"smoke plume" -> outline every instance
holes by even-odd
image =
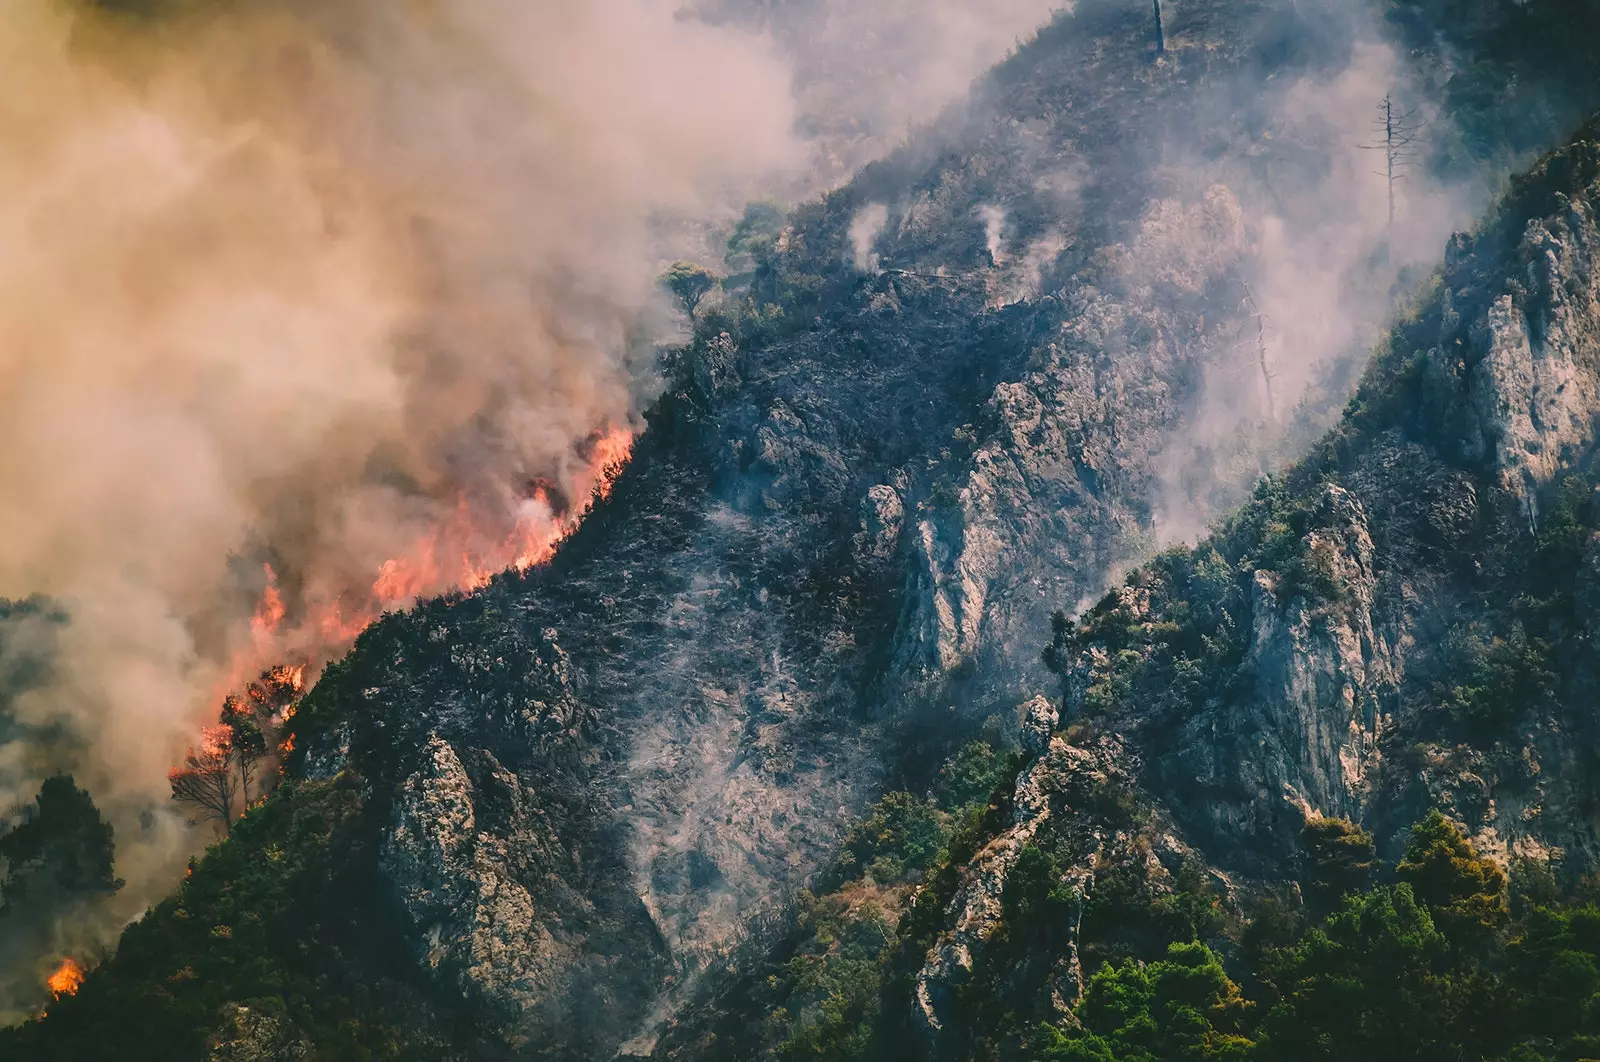
[[[758,38],[679,17],[671,0],[588,0],[581,4],[529,4],[506,0],[369,0],[117,5],[17,0],[0,27],[0,599],[45,594],[71,618],[50,630],[53,679],[0,701],[0,802],[22,804],[50,772],[71,770],[113,817],[129,904],[144,902],[188,843],[165,815],[165,774],[241,668],[276,652],[324,649],[364,614],[517,561],[560,531],[650,394],[656,269],[671,249],[652,245],[652,216],[703,212],[798,163],[788,69]],[[34,643],[40,619],[25,616],[0,630],[0,659]],[[250,622],[268,594],[273,615]]]

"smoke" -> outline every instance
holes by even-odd
[[[795,92],[803,130],[811,144],[813,175],[825,184],[836,183],[908,138],[909,132],[965,98],[972,82],[1058,14],[1073,9],[1072,0],[878,0],[782,0],[700,0],[699,9],[706,17],[765,30],[792,60],[796,74]]]
[[[1125,263],[1136,288],[1157,284],[1189,284],[1192,293],[1226,275],[1239,278],[1243,291],[1239,307],[1223,307],[1239,324],[1228,353],[1212,361],[1185,439],[1165,456],[1160,473],[1165,486],[1155,518],[1162,540],[1195,539],[1219,513],[1238,503],[1253,480],[1320,433],[1339,409],[1367,352],[1394,316],[1409,277],[1436,261],[1449,234],[1482,210],[1483,186],[1471,172],[1444,180],[1415,158],[1395,185],[1397,212],[1392,230],[1388,218],[1389,183],[1375,141],[1373,118],[1386,92],[1411,102],[1439,126],[1445,124],[1391,44],[1357,20],[1348,60],[1335,69],[1308,73],[1268,97],[1264,159],[1244,158],[1222,168],[1191,163],[1194,176],[1218,181],[1205,191],[1151,205]]]
[[[1006,213],[1004,209],[990,204],[980,204],[976,211],[977,218],[984,226],[985,244],[990,264],[996,267],[1004,265],[1003,238],[1006,220]]]
[[[55,0],[17,0],[0,28],[0,598],[45,594],[71,616],[53,635],[54,679],[8,700],[0,756],[0,802],[25,803],[44,774],[69,769],[111,813],[135,911],[190,840],[164,816],[165,774],[245,660],[270,651],[317,648],[313,610],[359,609],[384,560],[415,555],[420,541],[449,525],[491,565],[498,544],[577,505],[592,487],[597,433],[627,431],[653,387],[649,332],[658,315],[655,273],[671,249],[652,245],[653,216],[705,212],[801,165],[787,66],[762,39],[679,16],[671,0],[594,0],[581,4],[526,4],[508,0],[174,3],[137,15]],[[286,605],[285,634],[262,646],[250,622],[269,564]],[[404,588],[434,593],[459,576],[424,563]]]
[[[888,221],[888,207],[881,203],[872,203],[861,208],[853,218],[848,231],[855,267],[859,272],[870,273],[878,272],[881,267],[880,257],[874,248]]]

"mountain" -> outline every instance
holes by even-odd
[[[115,958],[0,1047],[34,1058],[610,1057],[621,1051],[688,1058],[764,1051],[765,972],[800,945],[783,904],[809,883],[826,903],[875,912],[894,1029],[932,1053],[960,1057],[994,1017],[963,980],[1001,960],[1030,973],[1001,1003],[1046,1018],[1068,1011],[1095,953],[1072,920],[1139,933],[1142,889],[1194,924],[1213,880],[1248,894],[1293,876],[1307,812],[1362,820],[1390,850],[1424,809],[1443,805],[1494,852],[1555,847],[1586,860],[1581,594],[1550,585],[1587,551],[1588,496],[1559,482],[1584,466],[1594,405],[1593,148],[1582,138],[1536,167],[1416,294],[1339,418],[1368,346],[1478,190],[1575,111],[1583,58],[1496,52],[1537,18],[1548,42],[1575,7],[1400,4],[1383,23],[1354,5],[1198,0],[1166,6],[1166,55],[1155,57],[1146,5],[1084,0],[982,80],[970,101],[832,194],[799,207],[665,361],[668,384],[627,469],[548,566],[380,620],[299,704],[285,785],[124,936]],[[1455,99],[1437,119],[1440,145],[1392,232],[1349,162],[1384,94],[1427,96]],[[1018,867],[1040,886],[1023,907],[1051,930],[984,959]],[[1096,599],[1121,569],[1241,506],[1203,546],[1160,554],[1076,623],[1050,617]],[[1501,136],[1494,123],[1532,99],[1541,117]],[[1121,907],[1081,904],[1123,889]],[[933,794],[875,803],[885,790]],[[1310,448],[1286,474],[1262,474]]]
[[[1556,978],[1537,945],[1562,894],[1592,899],[1595,852],[1595,680],[1590,663],[1600,512],[1593,475],[1600,299],[1595,285],[1600,126],[1593,126],[1524,175],[1476,231],[1453,238],[1445,265],[1376,355],[1339,424],[1300,462],[1268,481],[1206,541],[1156,556],[1074,622],[1062,615],[1047,655],[1065,680],[1062,700],[1036,699],[1025,709],[1022,764],[986,791],[952,785],[993,754],[978,745],[951,762],[928,798],[886,797],[846,844],[842,858],[717,989],[680,1014],[661,1051],[665,1058],[774,1057],[1077,1058],[1214,1056],[1095,1054],[1033,1037],[1035,1024],[1131,1037],[1103,1007],[1137,970],[1207,979],[1215,1057],[1353,1057],[1308,1044],[1340,1018],[1297,1001],[1294,979],[1262,958],[1262,933],[1283,932],[1282,911],[1320,913],[1386,862],[1397,864],[1406,893],[1377,893],[1330,921],[1323,944],[1371,916],[1410,918],[1437,942],[1418,952],[1445,979],[1432,1032],[1361,1009],[1360,988],[1391,958],[1359,929],[1343,995],[1349,1022],[1373,1021],[1380,1057],[1441,1057],[1446,1047],[1488,1057],[1530,1031],[1549,1034],[1523,1058],[1576,1057],[1556,1033],[1593,1030],[1575,1014],[1522,1027],[1512,998],[1537,986],[1516,984],[1517,963]],[[1451,851],[1444,875],[1480,875],[1466,919],[1419,869],[1431,846]],[[1261,996],[1288,1012],[1242,1017],[1253,1005],[1198,939],[1263,981]],[[1504,939],[1506,866],[1529,914]],[[1565,946],[1594,965],[1589,943]],[[1414,1033],[1420,1054],[1394,1046]]]

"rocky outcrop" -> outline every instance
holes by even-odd
[[[925,685],[957,674],[981,677],[963,696],[989,709],[1013,701],[1044,679],[1033,648],[1048,639],[1050,612],[1094,587],[1096,573],[1109,570],[1160,534],[1147,515],[1160,499],[1160,457],[1203,396],[1179,381],[1238,369],[1229,363],[1255,356],[1230,342],[1242,325],[1235,313],[1204,298],[1207,290],[1236,286],[1247,235],[1238,203],[1228,188],[1213,185],[1197,205],[1160,201],[1146,211],[1130,247],[1109,249],[1116,265],[1106,288],[1082,287],[1058,292],[1066,311],[1057,331],[1035,349],[1020,379],[996,385],[980,418],[988,429],[972,436],[971,456],[955,466],[923,505],[912,545],[912,575],[896,659],[904,675]]]
[[[1305,818],[1315,815],[1361,819],[1369,801],[1381,759],[1380,747],[1400,677],[1399,665],[1377,612],[1378,585],[1367,515],[1352,492],[1331,484],[1317,503],[1305,546],[1307,563],[1321,577],[1317,587],[1292,586],[1280,573],[1258,568],[1251,577],[1248,608],[1253,622],[1240,672],[1249,685],[1239,684],[1235,698],[1212,703],[1185,723],[1163,770],[1187,790],[1210,795],[1190,812],[1204,818],[1210,834],[1255,846],[1271,837],[1285,850],[1292,849]]]
[[[1008,885],[1021,853],[1030,847],[1049,852],[1057,886],[1067,887],[1075,908],[1065,935],[1048,943],[1051,966],[1039,985],[1039,999],[1012,1002],[1050,1019],[1068,1021],[1083,992],[1085,974],[1079,939],[1085,910],[1093,900],[1100,877],[1130,865],[1153,900],[1173,892],[1175,881],[1172,869],[1198,856],[1176,837],[1171,821],[1154,808],[1136,812],[1131,803],[1139,774],[1139,757],[1122,739],[1110,736],[1075,745],[1058,733],[1017,778],[1012,821],[986,844],[963,869],[962,884],[944,911],[944,929],[915,978],[910,1026],[920,1034],[923,1057],[960,1057],[960,991],[982,968],[986,950],[1003,927]],[[1027,940],[1039,927],[1019,926],[1014,932]],[[986,975],[1004,980],[1004,971],[989,970]]]
[[[1538,493],[1565,470],[1571,468],[1594,439],[1596,411],[1600,406],[1600,302],[1595,283],[1600,267],[1600,230],[1596,229],[1593,148],[1579,143],[1562,162],[1576,169],[1576,186],[1551,193],[1551,213],[1528,219],[1504,271],[1473,269],[1476,254],[1497,255],[1492,245],[1476,252],[1473,240],[1460,236],[1453,245],[1438,344],[1427,350],[1429,399],[1446,432],[1454,433],[1458,454],[1494,469],[1502,487],[1522,501],[1530,520],[1537,521]]]
[[[1263,484],[1254,503],[1191,556],[1194,567],[1159,567],[1110,596],[1065,667],[1068,717],[1103,710],[1148,753],[1144,784],[1213,860],[1271,877],[1293,872],[1300,828],[1309,816],[1349,817],[1392,839],[1430,807],[1442,807],[1471,830],[1486,852],[1556,855],[1576,874],[1600,853],[1587,805],[1594,765],[1575,749],[1573,735],[1588,728],[1591,674],[1565,609],[1588,616],[1587,553],[1567,602],[1569,576],[1552,576],[1545,513],[1566,504],[1566,521],[1586,519],[1562,479],[1591,470],[1600,392],[1595,210],[1600,201],[1600,148],[1584,137],[1537,168],[1476,237],[1456,237],[1434,299],[1398,327],[1339,433],[1279,485]],[[1222,602],[1186,601],[1193,579]],[[1190,607],[1211,617],[1195,628]]]

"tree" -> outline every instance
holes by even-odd
[[[1494,861],[1480,857],[1459,829],[1436,809],[1414,827],[1405,854],[1396,869],[1398,877],[1411,885],[1419,899],[1427,904],[1438,927],[1458,941],[1504,925],[1509,916],[1506,875]]]
[[[243,804],[248,805],[251,798],[251,786],[255,778],[257,764],[268,755],[268,742],[262,726],[251,709],[237,697],[229,696],[225,700],[221,716],[221,724],[230,730],[232,745],[232,758],[238,773],[239,794]]]
[[[1365,889],[1370,883],[1378,864],[1374,842],[1370,834],[1344,819],[1315,817],[1308,819],[1302,833],[1308,864],[1307,884],[1313,903],[1325,910],[1333,908],[1344,895]]]
[[[1342,908],[1285,955],[1281,968],[1272,974],[1281,996],[1266,1018],[1263,1060],[1344,1062],[1350,1059],[1432,1059],[1458,1057],[1445,1047],[1457,1033],[1462,1012],[1460,986],[1440,969],[1449,947],[1408,883],[1345,898]]]
[[[867,871],[879,885],[892,885],[916,881],[931,863],[946,840],[946,834],[938,808],[932,801],[918,798],[902,791],[887,794],[873,807],[871,815],[849,832],[845,839],[840,869],[853,878]]]
[[[717,277],[707,269],[686,261],[680,261],[673,264],[662,277],[662,283],[679,301],[692,321],[698,306],[704,298],[716,286]]]
[[[169,770],[169,782],[173,799],[192,808],[196,812],[195,822],[213,819],[221,824],[224,837],[230,834],[236,793],[234,758],[235,749],[233,729],[226,724],[204,729],[199,747],[190,747],[182,765]]]
[[[197,811],[196,822],[211,818],[221,823],[226,836],[229,832],[236,802],[241,813],[278,777],[270,767],[270,761],[280,750],[280,737],[303,688],[303,668],[280,666],[264,671],[257,681],[250,683],[243,698],[229,695],[223,702],[218,725],[204,730],[199,748],[190,748],[183,764],[168,771],[172,798]],[[261,769],[266,760],[270,769]]]
[[[783,229],[785,214],[782,207],[775,202],[751,202],[727,239],[724,263],[731,275],[727,283],[732,283],[736,279],[748,280],[748,275],[769,258]]]
[[[45,779],[33,805],[25,810],[22,822],[0,837],[0,858],[7,863],[8,873],[0,887],[6,911],[29,899],[53,901],[71,897],[115,892],[124,885],[114,874],[114,844],[112,827],[104,821],[88,792],[77,787],[71,775],[60,775]]]
[[[1378,175],[1385,176],[1388,196],[1388,236],[1392,241],[1396,210],[1396,184],[1405,179],[1407,170],[1416,157],[1415,144],[1422,125],[1415,110],[1401,111],[1396,105],[1391,94],[1387,94],[1378,106],[1378,116],[1374,123],[1376,138],[1374,142],[1361,145],[1364,150],[1383,151],[1386,166]]]
[[[1091,978],[1078,1011],[1079,1027],[1066,1032],[1046,1026],[1034,1048],[1035,1056],[1045,1062],[1115,1062],[1122,1059],[1242,1060],[1251,1057],[1255,1045],[1246,1035],[1252,1008],[1209,947],[1199,943],[1175,943],[1169,947],[1165,958],[1148,964],[1127,960],[1119,964],[1106,964]]]

